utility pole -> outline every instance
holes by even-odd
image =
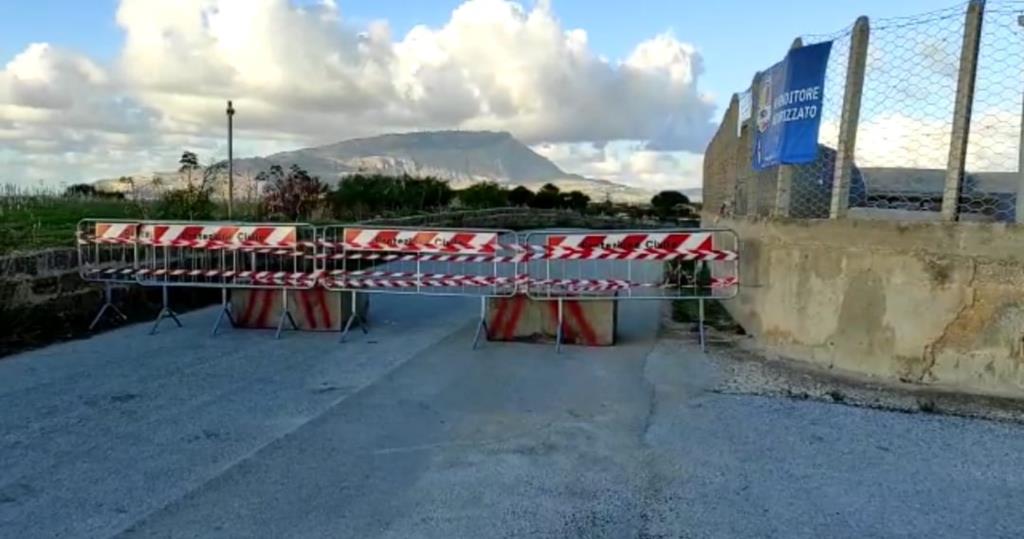
[[[233,209],[234,185],[233,164],[233,116],[235,112],[231,99],[227,103],[227,108],[226,112],[228,121],[228,207],[228,219],[232,219]]]

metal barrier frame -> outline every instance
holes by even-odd
[[[78,274],[83,281],[87,282],[104,283],[104,302],[99,311],[88,327],[89,332],[93,330],[107,312],[110,311],[123,322],[128,321],[128,317],[113,303],[113,289],[115,285],[126,285],[135,284],[135,271],[138,267],[138,246],[137,242],[139,221],[124,219],[101,219],[88,218],[79,220],[76,226],[76,254],[78,261]],[[95,246],[97,262],[96,267],[102,266],[100,251],[101,242],[95,240],[95,226],[102,224],[118,224],[129,225],[133,230],[131,240],[121,244],[132,245],[132,267],[126,277],[120,279],[111,278],[97,277],[97,273],[89,272],[87,268],[94,267],[86,263],[87,257],[84,253],[86,247]],[[93,233],[91,237],[87,237],[85,227],[89,224],[93,225]],[[115,277],[121,272],[114,272]]]
[[[337,224],[315,227],[308,223],[255,223],[228,221],[89,219],[79,220],[76,230],[76,252],[83,281],[104,283],[104,304],[88,328],[92,330],[108,311],[126,322],[127,318],[113,303],[113,287],[119,284],[161,288],[162,308],[149,333],[155,333],[164,319],[169,317],[181,328],[182,323],[169,304],[170,287],[220,288],[222,304],[210,336],[215,336],[224,318],[237,325],[228,300],[228,289],[281,289],[282,311],[274,337],[280,339],[286,320],[295,329],[299,328],[288,305],[289,290],[310,290],[319,286],[329,291],[351,293],[351,311],[342,328],[340,339],[343,343],[355,323],[368,334],[368,322],[358,311],[358,293],[480,298],[480,318],[472,344],[475,350],[487,327],[486,310],[488,298],[507,298],[522,294],[535,301],[557,301],[556,350],[560,351],[564,332],[564,301],[625,300],[697,300],[701,351],[706,350],[705,299],[734,299],[739,291],[741,254],[738,234],[729,228],[700,228],[601,230],[568,228],[537,230],[519,233],[509,229]],[[158,242],[142,238],[147,226],[262,228],[292,228],[296,237],[293,242],[220,244],[192,246]],[[647,235],[656,234],[711,234],[712,250],[725,258],[701,257],[708,250],[650,247],[627,249],[612,247],[563,247],[576,253],[553,255],[547,240],[550,236]],[[462,244],[452,249],[429,243],[416,243],[420,248],[351,246],[346,239],[350,230],[426,233],[494,234],[494,242],[474,248]],[[664,276],[664,265],[675,259],[694,260],[692,293],[673,295],[636,295],[633,289],[642,288],[682,291],[671,284],[633,282],[633,262],[661,263],[660,274]],[[196,274],[195,265],[187,277],[220,278],[220,282],[170,280],[170,248],[220,253],[220,270],[208,268],[205,275]],[[552,292],[551,262],[566,264],[591,262],[597,266],[613,262],[625,263],[627,279],[561,279],[564,290]],[[415,262],[415,272],[355,272],[378,282],[397,281],[403,283],[396,288],[351,285],[349,261],[363,259],[385,266],[393,262]],[[462,275],[423,273],[423,263],[474,264],[492,268],[490,272],[469,271]],[[124,263],[131,252],[131,267],[114,267],[103,270],[103,243],[122,245]],[[258,271],[257,252],[270,257],[291,257],[293,272]],[[121,225],[119,236],[129,229],[131,234],[100,242],[96,230],[102,224]],[[545,263],[544,294],[540,294],[530,267],[541,262]],[[159,260],[157,250],[162,248],[164,270],[156,280],[146,266]],[[238,251],[251,253],[251,271],[239,272]],[[574,291],[568,281],[612,283]],[[239,279],[237,273],[270,274],[268,279],[248,277],[252,282],[227,282]],[[698,280],[705,267],[712,277],[711,286],[700,286]],[[341,260],[341,269],[327,270],[330,260]],[[647,251],[646,257],[628,258],[630,251]],[[723,265],[732,270],[724,272],[724,285],[716,286],[714,281],[721,278]],[[731,239],[731,248],[722,248],[723,236]],[[453,291],[452,288],[475,288],[480,292]],[[359,252],[374,255],[363,258],[348,256]],[[234,259],[230,266],[225,258],[229,251]],[[533,245],[534,238],[542,238],[541,244]],[[715,293],[726,288],[727,294]]]
[[[227,282],[227,278],[221,276],[221,282],[175,282],[166,278],[159,280],[148,279],[140,273],[135,274],[138,284],[147,287],[161,287],[163,306],[150,332],[155,333],[164,318],[172,318],[180,328],[182,324],[177,315],[169,306],[168,288],[217,288],[221,290],[221,307],[210,335],[216,335],[225,317],[233,327],[237,326],[228,301],[228,289],[280,289],[282,293],[282,311],[274,338],[280,339],[286,320],[295,331],[298,327],[288,305],[288,290],[307,290],[316,288],[319,276],[316,272],[316,227],[308,223],[272,223],[220,221],[141,220],[137,233],[136,242],[142,253],[147,249],[163,249],[166,269],[169,250],[173,248],[189,248],[149,243],[141,237],[144,227],[161,226],[263,228],[295,228],[296,240],[290,245],[267,245],[261,248],[273,248],[279,251],[290,250],[293,261],[294,274],[298,274],[298,259],[306,257],[313,257],[313,272],[308,280],[300,284],[298,280],[283,279],[280,283],[264,284],[257,281],[247,283]],[[239,251],[261,249],[260,245],[240,246],[220,249],[222,263],[226,265],[225,255],[227,251],[233,251],[236,265]],[[303,229],[308,230],[311,237],[304,241],[299,236]],[[251,253],[251,262],[256,268],[256,252]],[[196,248],[208,252],[210,248]],[[307,246],[311,252],[303,251]]]
[[[339,224],[320,227],[320,237],[317,243],[321,249],[319,257],[322,261],[321,271],[324,277],[320,284],[328,290],[352,293],[352,311],[341,333],[340,342],[344,342],[353,324],[357,322],[364,333],[368,332],[366,320],[357,312],[356,293],[372,294],[413,295],[444,297],[480,297],[480,318],[473,341],[473,348],[477,348],[481,335],[488,330],[486,319],[486,302],[488,298],[516,296],[518,289],[519,268],[523,254],[519,242],[519,235],[511,229],[434,227],[428,226],[401,226],[346,224]],[[501,278],[498,270],[499,264],[511,265],[512,275],[508,277],[508,292],[486,294],[443,291],[434,293],[431,289],[443,287],[422,286],[425,275],[422,270],[422,262],[436,262],[424,259],[432,256],[487,256],[496,259],[490,263],[492,270],[490,278]],[[472,233],[494,234],[497,242],[493,253],[476,250],[464,252],[454,252],[437,249],[414,250],[398,249],[350,248],[345,239],[348,230],[397,231],[428,233]],[[407,291],[403,289],[385,289],[347,286],[345,278],[350,271],[344,265],[349,259],[348,253],[371,253],[395,256],[405,262],[416,262],[415,274],[405,276],[416,280],[416,286]],[[339,256],[343,262],[343,270],[327,271],[326,260]],[[338,283],[330,277],[337,272],[342,276],[341,286],[334,286]],[[473,262],[447,261],[451,263],[466,263],[489,264],[485,261]],[[512,243],[499,243],[503,237],[510,239]],[[492,284],[488,288],[495,289],[502,285]],[[328,256],[327,249],[336,253]],[[342,233],[339,240],[337,232]],[[334,241],[328,240],[329,235]]]
[[[698,300],[698,321],[699,341],[702,352],[706,350],[705,313],[705,301],[709,299],[724,300],[735,298],[738,293],[741,255],[739,237],[733,229],[716,227],[708,228],[690,228],[672,229],[615,229],[611,230],[575,229],[561,229],[526,232],[523,243],[529,257],[526,264],[526,293],[529,298],[538,301],[558,301],[556,339],[556,350],[560,352],[562,343],[564,320],[564,301],[573,292],[567,291],[559,295],[548,294],[544,295],[535,294],[532,278],[529,273],[531,263],[540,260],[546,261],[546,280],[550,280],[550,267],[552,259],[564,262],[625,262],[627,266],[627,282],[632,280],[632,259],[591,259],[551,258],[546,242],[535,246],[531,240],[535,237],[545,238],[556,235],[577,235],[680,234],[710,233],[714,243],[713,250],[735,253],[735,258],[728,260],[695,260],[694,278],[709,261],[733,265],[733,284],[729,285],[730,293],[726,295],[717,295],[713,293],[715,288],[711,287],[712,295],[695,294],[674,296],[668,295],[632,295],[632,283],[625,289],[630,293],[624,297],[619,295],[619,291],[611,289],[613,296],[595,296],[581,295],[570,298],[575,301],[619,300]],[[718,245],[718,234],[722,234],[732,239],[732,249],[723,248]],[[707,268],[714,278],[713,265]],[[647,263],[656,262],[659,260],[638,260]],[[693,290],[699,290],[700,286],[694,285]],[[540,252],[539,256],[533,256],[534,252]],[[671,259],[661,261],[664,265]]]

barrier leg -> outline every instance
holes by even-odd
[[[290,311],[288,304],[288,288],[282,288],[282,313],[275,336],[275,339],[280,339],[286,318],[290,323],[293,330],[298,330],[298,326],[295,321]]]
[[[104,282],[104,303],[94,319],[89,326],[88,330],[92,331],[108,310],[112,310],[117,318],[124,322],[128,322],[128,317],[112,302],[112,287],[110,282]]]
[[[698,311],[698,322],[699,340],[701,351],[705,353],[706,348],[705,317],[704,301],[702,298],[698,300],[699,304]]]
[[[359,322],[359,326],[364,334],[368,334],[367,322],[358,312],[357,296],[355,291],[351,291],[351,312],[342,331],[339,342],[344,343],[353,324],[357,321]]]
[[[557,316],[558,315],[556,334],[556,354],[560,353],[562,341],[563,333],[564,318],[563,313],[563,299],[559,297],[558,302]]]
[[[481,297],[480,320],[476,332],[472,348],[476,349],[481,336],[483,332],[488,331],[486,320],[486,304],[487,298],[485,297]]]
[[[231,305],[228,301],[228,292],[226,288],[222,288],[222,301],[221,308],[211,333],[211,336],[216,336],[222,321],[226,316],[232,327],[238,327],[233,317],[231,310]]]
[[[162,287],[162,308],[150,331],[150,336],[156,333],[160,324],[164,318],[171,318],[179,328],[183,326],[177,315],[169,306],[169,299],[168,288],[166,285]]]

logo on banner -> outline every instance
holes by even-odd
[[[757,125],[759,133],[764,133],[771,126],[772,118],[772,85],[770,77],[765,77],[762,82],[758,98],[757,119]]]

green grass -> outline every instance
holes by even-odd
[[[18,251],[28,251],[46,248],[74,246],[76,226],[81,219],[155,219],[156,201],[134,201],[126,199],[95,197],[65,196],[49,192],[19,192],[11,188],[0,188],[0,255]],[[256,203],[236,202],[235,212],[236,220],[251,221],[256,213]],[[218,201],[215,219],[226,219],[226,205]]]
[[[42,195],[0,197],[0,254],[52,247],[73,247],[77,222],[85,218],[103,218],[120,219],[141,217],[145,211],[145,207],[126,200],[94,198],[66,197]]]

